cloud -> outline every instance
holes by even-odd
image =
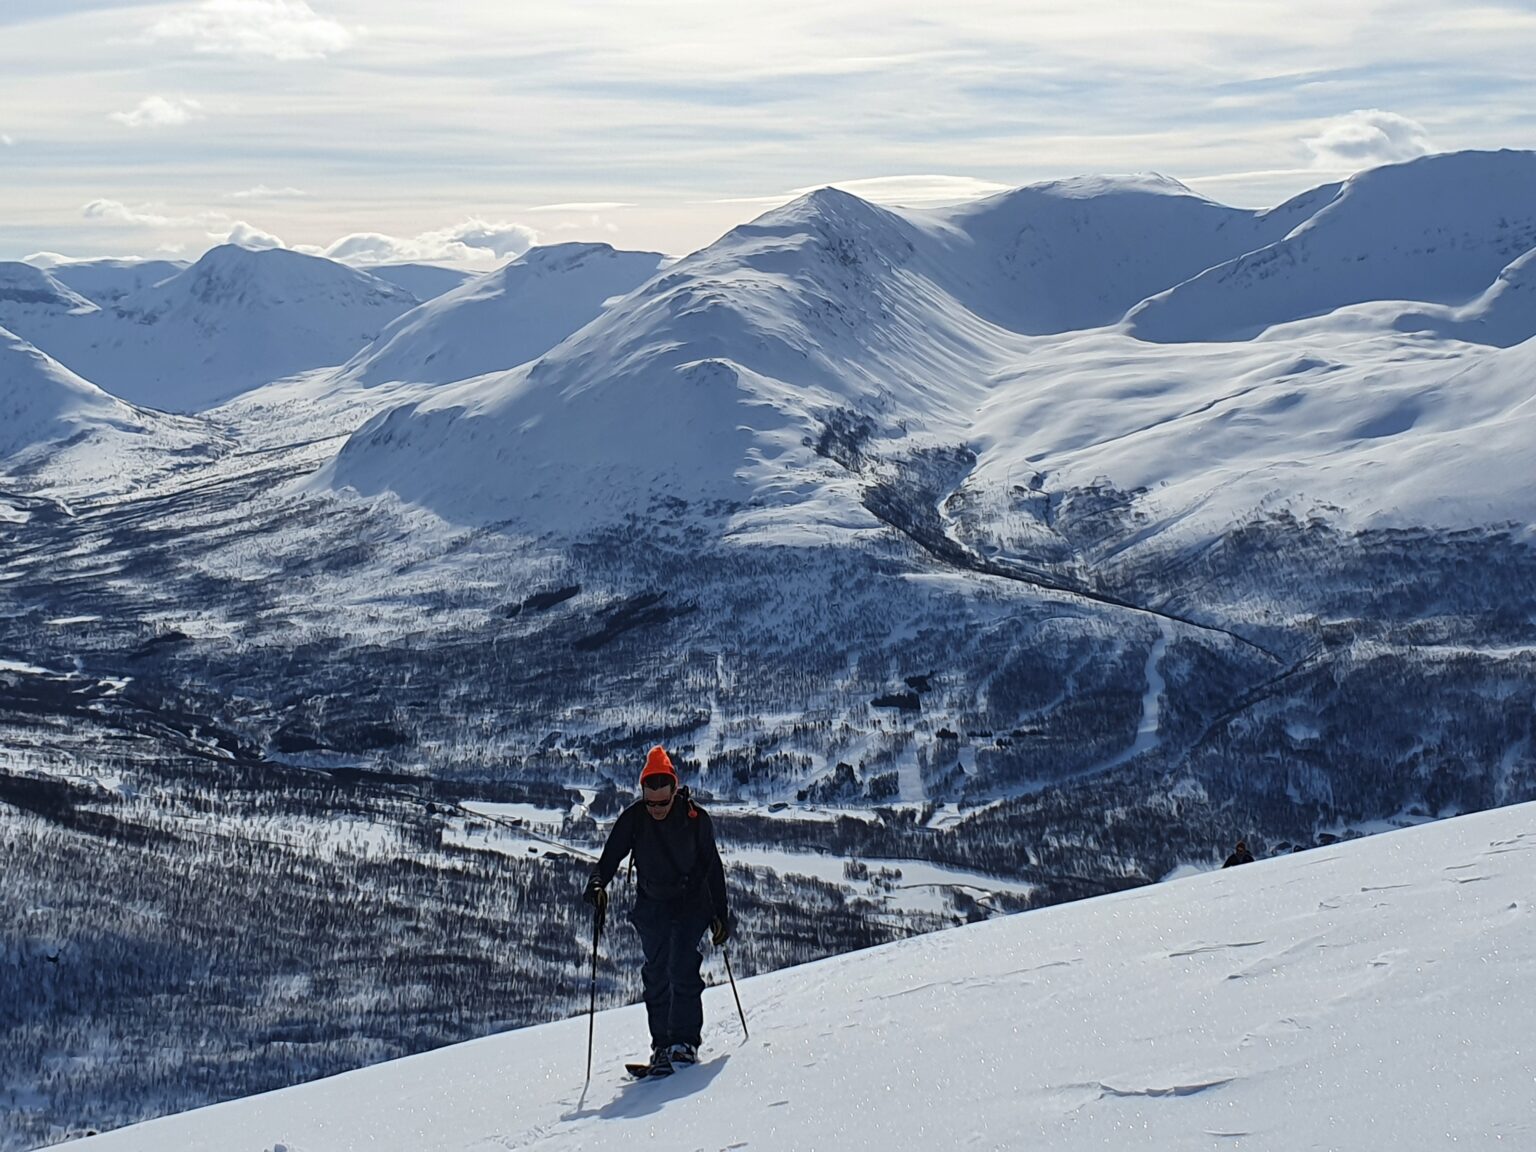
[[[15,138],[8,134],[4,133],[0,133],[0,145],[7,147],[13,147],[17,144]]]
[[[531,212],[571,212],[590,213],[616,210],[635,207],[635,204],[626,202],[570,202],[535,206],[525,210]]]
[[[351,46],[355,33],[336,21],[319,16],[305,0],[205,0],[200,5],[168,15],[150,27],[151,38],[188,44],[194,51],[210,54],[285,60],[320,59]]]
[[[107,199],[96,199],[83,206],[82,213],[86,218],[103,220],[143,227],[185,227],[199,223],[196,219],[184,217],[173,217],[144,208],[133,208],[118,201]]]
[[[264,250],[286,248],[284,242],[273,234],[242,221],[236,221],[226,233],[210,233],[211,238],[227,243],[254,250]]]
[[[252,188],[226,194],[226,199],[243,200],[273,200],[303,198],[309,194],[303,190],[292,187],[273,188],[263,185],[258,185]]]
[[[47,251],[40,251],[23,256],[21,262],[46,270],[70,262],[71,258],[55,252]]]
[[[144,98],[131,112],[115,112],[110,114],[109,118],[132,129],[163,127],[180,125],[202,117],[200,104],[195,100],[179,97],[171,98],[155,95]]]
[[[318,253],[329,258],[355,264],[369,264],[402,261],[425,261],[479,264],[519,257],[537,242],[538,232],[523,225],[470,219],[454,227],[428,232],[406,239],[375,232],[361,232],[342,237]]]
[[[1409,160],[1435,151],[1423,126],[1415,121],[1397,114],[1376,109],[1362,109],[1329,121],[1318,135],[1303,140],[1304,145],[1312,152],[1314,168],[1354,170]]]

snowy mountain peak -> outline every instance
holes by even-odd
[[[1021,187],[936,214],[950,228],[958,230],[975,255],[964,265],[950,258],[947,282],[972,310],[1012,330],[1030,335],[1112,325],[1136,302],[1226,260],[1281,237],[1297,220],[1290,215],[1275,217],[1221,205],[1190,191],[1181,183],[1159,175],[1086,176]]]
[[[874,204],[854,194],[833,186],[829,185],[811,191],[776,209],[771,210],[758,219],[757,223],[766,223],[780,218],[789,219],[801,219],[811,216],[851,219],[884,211]]]
[[[734,240],[757,236],[791,237],[807,230],[825,242],[837,245],[844,261],[853,255],[851,245],[859,244],[867,249],[879,247],[899,249],[910,248],[911,224],[899,213],[872,203],[844,190],[829,186],[812,191],[737,228],[703,251],[707,253],[731,248]]]
[[[552,273],[567,271],[592,261],[611,260],[621,257],[621,253],[609,244],[598,242],[567,242],[558,244],[535,246],[500,270],[517,265]],[[660,254],[654,254],[659,263]]]
[[[1089,487],[1108,475],[1127,490],[1170,488],[1161,498],[1205,507],[1201,518],[1173,516],[1183,532],[1251,514],[1272,492],[1276,438],[1298,459],[1329,451],[1362,467],[1376,450],[1409,451],[1388,432],[1426,437],[1412,449],[1451,461],[1439,439],[1474,419],[1458,399],[1486,373],[1477,419],[1514,411],[1519,356],[1480,366],[1428,399],[1377,387],[1367,393],[1301,392],[1282,364],[1316,361],[1256,348],[1245,390],[1274,396],[1251,417],[1210,400],[1226,384],[1174,369],[1110,326],[1126,313],[1149,326],[1185,317],[1190,340],[1212,327],[1230,332],[1261,307],[1283,320],[1334,295],[1341,305],[1419,279],[1425,299],[1461,292],[1458,307],[1478,298],[1507,270],[1482,312],[1516,315],[1500,343],[1516,334],[1528,267],[1505,249],[1536,226],[1536,189],[1520,183],[1535,154],[1511,153],[1409,167],[1386,182],[1422,189],[1397,207],[1363,183],[1319,190],[1266,213],[1220,206],[1160,177],[1098,178],[1026,188],[958,207],[925,212],[883,209],[837,189],[821,189],[742,226],[669,268],[519,372],[463,384],[357,433],[325,479],[422,503],[451,519],[511,521],[533,532],[578,535],[683,503],[699,511],[698,534],[731,534],[769,519],[808,535],[869,520],[852,486],[815,451],[831,421],[857,414],[863,460],[900,459],[938,442],[984,446],[965,494],[1004,491],[1022,458]],[[1389,501],[1339,464],[1311,491],[1362,517],[1431,515],[1438,524],[1509,513],[1523,498],[1497,475],[1476,490],[1431,488],[1424,466],[1407,472]],[[1420,172],[1469,172],[1490,164],[1503,174],[1494,187],[1464,193],[1455,209],[1424,193]],[[1406,391],[1437,374],[1430,363],[1399,373]],[[1507,423],[1510,467],[1524,459],[1514,419]],[[1073,341],[1043,347],[1028,337],[1082,330]],[[642,433],[672,450],[637,454],[633,439]],[[1242,486],[1221,479],[1221,460],[1245,475]],[[1360,320],[1390,334],[1392,317]]]
[[[252,249],[229,243],[210,249],[193,265],[165,281],[124,299],[121,309],[151,320],[166,309],[197,304],[215,307],[268,307],[318,299],[380,307],[407,308],[417,301],[401,287],[331,260],[279,248]]]
[[[1063,199],[1098,199],[1121,196],[1147,195],[1192,197],[1203,200],[1207,199],[1194,191],[1177,179],[1160,173],[1082,175],[1040,183],[1018,190]]]

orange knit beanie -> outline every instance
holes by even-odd
[[[654,777],[667,777],[675,788],[678,783],[677,775],[671,760],[662,746],[651,747],[640,776],[642,787],[648,781],[652,781],[652,787],[660,786],[660,781],[653,780]]]

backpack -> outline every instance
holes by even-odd
[[[696,876],[680,867],[669,845],[657,829],[654,833],[657,837],[657,844],[673,869],[674,874],[679,877],[680,892],[674,899],[680,900],[692,894],[704,884],[705,878],[702,872]],[[702,823],[699,818],[701,811],[692,799],[691,791],[686,785],[678,789],[677,796],[686,806],[687,818],[693,831],[695,855],[694,864],[697,871],[700,861]],[[631,848],[629,856],[629,879],[634,882],[635,849]]]

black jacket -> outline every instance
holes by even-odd
[[[1231,853],[1221,867],[1225,868],[1254,862],[1255,858],[1245,846]]]
[[[626,855],[633,851],[639,897],[682,907],[696,901],[718,919],[728,920],[728,905],[723,867],[709,814],[691,800],[683,788],[665,820],[652,820],[642,800],[631,805],[619,815],[592,875],[605,887],[618,871]]]

